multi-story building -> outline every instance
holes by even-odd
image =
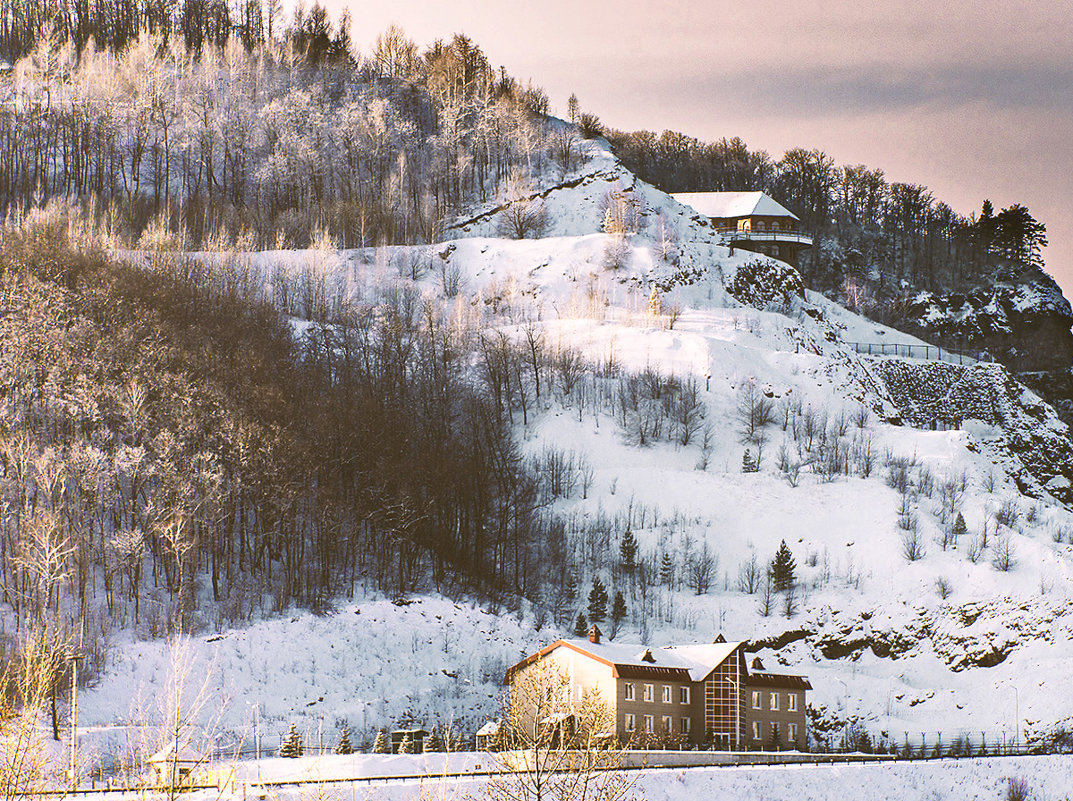
[[[778,749],[787,748],[806,751],[807,737],[805,710],[805,693],[812,688],[806,677],[766,672],[760,659],[756,657],[751,664],[751,670],[745,684],[748,727],[747,744],[750,749]]]
[[[801,231],[799,218],[765,193],[755,192],[709,192],[681,193],[673,195],[676,200],[691,207],[708,219],[713,227],[731,246],[765,254],[797,267],[799,251],[812,247],[812,237]]]
[[[751,737],[753,731],[768,734],[777,725],[781,747],[804,749],[807,742],[804,691],[812,687],[801,677],[764,673],[751,674],[746,667],[745,642],[726,642],[721,636],[713,643],[652,648],[637,644],[605,642],[598,627],[592,626],[586,639],[560,639],[508,669],[505,683],[514,684],[532,666],[546,659],[565,679],[570,703],[579,703],[586,694],[596,690],[614,719],[614,736],[622,742],[664,739],[734,750],[772,746],[771,738]],[[766,693],[759,708],[751,709],[751,686]],[[790,687],[795,698],[789,701]],[[779,696],[772,702],[772,691]]]

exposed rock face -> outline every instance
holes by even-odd
[[[1060,370],[1068,369],[1073,362],[1073,335],[1070,331],[1073,315],[1070,305],[1053,279],[1041,272],[1034,271],[1018,281],[998,280],[992,285],[974,289],[967,293],[917,293],[899,316],[899,327],[948,348],[985,351],[1015,373]]]
[[[988,448],[994,458],[1001,460],[1024,494],[1037,497],[1046,492],[1066,504],[1073,503],[1073,442],[1068,428],[1057,416],[1052,407],[1011,377],[1003,365],[987,363],[964,366],[938,362],[918,362],[896,359],[871,359],[874,370],[886,385],[890,398],[904,420],[918,427],[927,427],[937,422],[957,425],[968,419],[977,420],[995,427],[995,435],[981,438],[979,446]]]

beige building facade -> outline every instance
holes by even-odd
[[[685,745],[740,750],[770,746],[770,737],[752,737],[755,731],[767,736],[774,724],[782,737],[781,746],[803,750],[807,743],[804,690],[811,688],[803,677],[781,677],[787,686],[794,686],[794,700],[770,699],[771,690],[765,684],[763,703],[777,708],[752,707],[751,687],[761,688],[747,668],[743,642],[727,642],[721,638],[713,643],[655,648],[634,644],[605,642],[597,626],[591,627],[588,638],[558,640],[509,669],[504,682],[515,688],[539,663],[563,678],[561,692],[575,705],[595,694],[607,709],[609,736],[633,745]],[[787,687],[775,691],[786,695]]]

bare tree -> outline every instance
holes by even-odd
[[[572,686],[568,675],[552,657],[546,657],[516,670],[510,678],[510,693],[503,710],[503,725],[506,730],[505,743],[510,750],[496,753],[499,770],[489,779],[484,796],[493,801],[617,801],[627,796],[635,782],[621,770],[624,752],[614,741],[615,720],[611,709],[595,690],[582,691]]]

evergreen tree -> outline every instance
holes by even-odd
[[[350,739],[349,730],[348,726],[344,724],[339,742],[334,750],[336,754],[344,755],[353,754],[353,748]]]
[[[303,755],[304,749],[301,737],[294,723],[292,723],[281,745],[280,752],[280,757],[293,758],[297,758]]]
[[[575,623],[573,632],[576,637],[585,637],[587,633],[587,622],[584,613],[579,613]]]
[[[623,535],[622,541],[620,547],[620,553],[624,568],[627,573],[632,573],[636,566],[636,557],[638,548],[636,539],[631,529],[627,528]]]
[[[958,512],[954,521],[951,531],[952,546],[957,547],[958,538],[966,533],[967,530],[965,522],[961,512]]]
[[[759,468],[756,462],[753,458],[749,449],[745,449],[742,460],[742,473],[749,473],[758,472]]]
[[[588,597],[588,618],[590,622],[595,623],[603,622],[606,618],[608,597],[606,589],[598,576],[593,579],[593,585]]]
[[[648,302],[648,312],[651,317],[659,317],[662,312],[662,304],[660,295],[657,287],[653,285]]]
[[[424,740],[423,749],[425,753],[441,752],[445,750],[444,742],[440,737],[436,729],[435,727]]]
[[[403,736],[398,748],[398,754],[412,754],[414,751],[414,745],[409,733],[407,731]]]
[[[673,560],[669,552],[664,551],[661,558],[660,571],[660,581],[666,586],[671,588],[674,582],[675,568]]]
[[[795,572],[796,566],[795,561],[785,541],[783,539],[771,566],[771,573],[774,591],[784,591],[793,586],[795,579]]]
[[[609,638],[613,639],[621,622],[627,615],[627,609],[624,597],[621,591],[616,591],[611,610],[612,630]]]
[[[386,731],[381,728],[378,732],[374,742],[372,752],[376,754],[386,754],[390,752],[389,742]]]

